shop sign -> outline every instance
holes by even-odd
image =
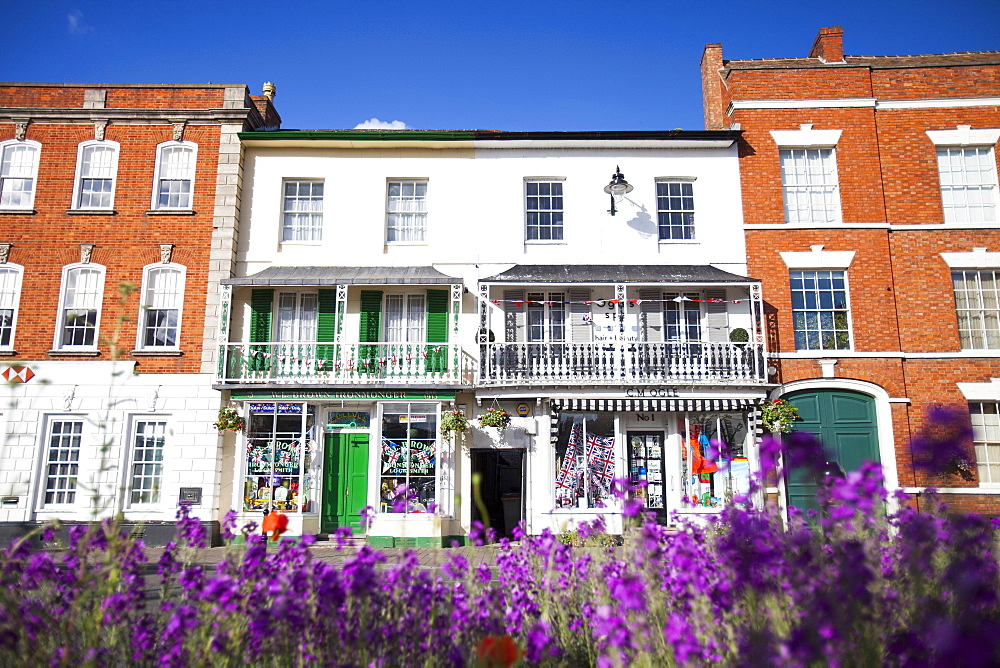
[[[252,413],[273,413],[277,410],[278,414],[301,414],[303,406],[297,403],[279,403],[250,403],[249,408]]]
[[[530,412],[530,408],[528,403],[522,403],[517,404],[516,409],[516,414],[523,417],[528,416]]]
[[[366,429],[370,427],[370,412],[366,411],[340,412],[328,411],[327,428],[337,428]]]
[[[455,394],[440,394],[433,392],[410,392],[399,390],[372,389],[374,390],[297,390],[282,391],[268,390],[235,392],[231,392],[231,399],[235,401],[281,401],[304,400],[415,400],[419,401],[454,400]]]

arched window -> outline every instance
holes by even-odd
[[[146,266],[144,270],[137,342],[137,349],[145,351],[166,350],[177,350],[179,346],[179,335],[185,283],[185,267],[171,263],[164,264],[159,263]]]
[[[192,198],[197,152],[197,145],[190,142],[167,141],[158,145],[157,149],[151,208],[155,210],[169,210],[174,209],[187,210],[192,208]]]
[[[92,209],[109,210],[113,208],[118,162],[119,143],[108,140],[91,140],[79,144],[77,167],[74,191],[74,209]]]
[[[104,266],[93,264],[77,264],[64,267],[60,297],[58,322],[54,347],[58,350],[97,350],[98,333],[103,294],[105,271]]]
[[[23,268],[18,265],[7,263],[0,266],[0,350],[6,351],[13,350],[15,329],[16,325]]]
[[[41,145],[37,142],[26,140],[11,140],[0,143],[0,208],[19,209],[30,209],[33,204],[39,157]]]

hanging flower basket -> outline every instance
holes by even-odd
[[[443,413],[441,418],[440,431],[445,441],[450,440],[452,431],[466,432],[469,428],[470,424],[463,411],[459,410],[454,410]]]
[[[764,426],[772,433],[788,433],[791,429],[791,425],[798,416],[798,409],[786,400],[779,399],[764,403],[761,407],[761,415]]]
[[[219,409],[218,418],[214,425],[217,430],[221,432],[229,431],[236,432],[242,432],[245,428],[245,421],[235,408],[223,406]]]
[[[481,426],[486,427],[495,427],[502,430],[509,426],[512,417],[502,408],[497,407],[488,410],[478,418]]]

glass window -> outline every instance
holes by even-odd
[[[663,305],[666,342],[698,342],[702,341],[701,318],[701,310],[700,303],[692,300],[702,300],[702,295],[695,293],[689,293],[681,295],[674,293],[667,293],[663,296],[666,300]]]
[[[665,181],[658,181],[656,185],[659,240],[685,240],[694,239],[694,212],[693,183],[686,181],[671,182]]]
[[[85,265],[66,269],[64,273],[62,289],[60,319],[57,334],[57,348],[95,348],[97,344],[97,336],[103,291],[104,268],[97,265]]]
[[[526,311],[526,333],[528,342],[566,342],[566,314],[565,293],[554,292],[552,293],[528,293]]]
[[[102,141],[82,144],[80,150],[78,161],[76,191],[76,208],[85,209],[111,209],[113,205],[114,188],[117,170],[118,144],[110,141]]]
[[[19,208],[30,209],[33,203],[40,146],[37,142],[25,141],[11,141],[0,144],[0,201],[0,208]]]
[[[785,217],[786,223],[827,223],[840,221],[840,202],[838,188],[838,180],[834,149],[830,148],[780,149],[781,172]]]
[[[157,161],[157,175],[155,180],[153,209],[190,209],[192,205],[192,193],[196,159],[196,148],[194,144],[169,142],[160,146]]]
[[[139,349],[162,348],[177,348],[179,344],[179,330],[181,307],[183,302],[185,277],[183,269],[177,266],[159,264],[147,267],[142,296],[142,311],[140,315],[141,327]]]
[[[161,494],[166,422],[147,420],[137,420],[135,424],[132,437],[132,459],[130,488],[130,504],[154,504],[159,502]]]
[[[22,269],[18,266],[9,264],[0,266],[0,350],[9,350],[13,348],[15,328],[20,294]]]
[[[959,270],[952,272],[961,347],[965,349],[1000,349],[1000,270]]]
[[[384,341],[391,343],[421,343],[426,342],[426,302],[425,295],[418,294],[402,295],[385,295],[385,326]]]
[[[851,344],[845,271],[823,270],[800,270],[790,272],[793,326],[797,350],[850,350]]]
[[[250,415],[247,428],[243,511],[315,512],[312,497],[315,440],[314,427],[315,422],[313,410],[302,403],[284,402],[256,402],[248,404]]]
[[[559,181],[527,181],[526,185],[526,196],[527,240],[537,240],[546,241],[563,240],[563,183]]]
[[[50,434],[46,460],[46,473],[44,495],[44,505],[74,505],[78,477],[83,425],[83,420],[73,420],[54,420],[50,426]]]
[[[996,402],[971,402],[969,406],[973,432],[973,439],[979,480],[980,484],[1000,484],[1000,404]]]
[[[437,467],[436,450],[438,434],[438,417],[439,403],[401,403],[383,405],[380,475],[380,511],[387,513],[421,513],[434,512],[436,505],[436,479]]]
[[[996,211],[997,185],[996,165],[992,146],[949,147],[937,149],[937,157],[945,222],[991,222],[997,220]]]
[[[322,241],[324,184],[322,180],[292,180],[284,182],[282,237],[282,242],[309,241]]]
[[[559,415],[555,460],[555,496],[557,508],[578,508],[585,509],[610,507],[616,503],[613,498],[612,489],[614,478],[621,475],[616,469],[614,417],[611,413],[582,413],[566,412]]]
[[[387,188],[387,242],[426,242],[427,226],[427,181],[423,180],[388,181]]]
[[[735,495],[747,495],[750,491],[750,474],[749,461],[746,456],[747,419],[745,414],[733,412],[729,413],[687,413],[678,416],[678,431],[681,437],[681,499],[683,507],[721,507],[732,500]],[[717,454],[712,450],[722,450],[724,454]]]

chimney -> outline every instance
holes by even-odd
[[[809,58],[817,58],[824,63],[841,63],[845,62],[844,58],[842,41],[843,31],[839,25],[834,27],[821,27],[819,31],[809,54]]]
[[[724,120],[725,109],[723,105],[721,72],[723,68],[722,51],[722,43],[710,43],[705,46],[701,60],[701,71],[704,121],[705,129],[712,130],[724,129],[725,125]]]
[[[256,130],[263,129],[274,130],[280,128],[281,120],[280,116],[274,106],[273,101],[276,94],[276,86],[271,82],[265,82],[262,87],[262,95],[251,95],[250,98],[259,113],[260,117],[257,127],[252,128]]]

